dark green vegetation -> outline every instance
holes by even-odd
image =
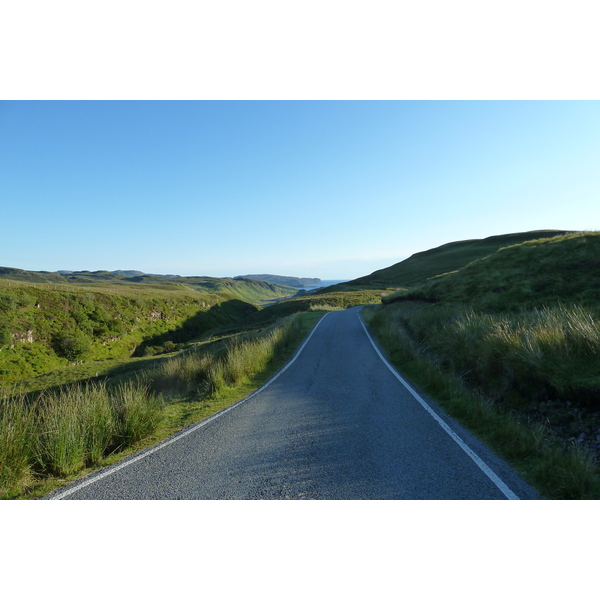
[[[318,284],[322,281],[318,278],[302,278],[296,277],[265,274],[252,274],[250,275],[238,276],[233,279],[247,279],[258,280],[276,284],[301,288],[307,285]]]
[[[414,285],[384,298],[384,306],[371,311],[371,324],[396,365],[511,462],[548,498],[600,498],[600,471],[598,467],[600,439],[600,233],[580,232],[526,241],[491,251],[487,256],[475,256],[470,262],[460,242],[450,246],[463,255],[464,266],[427,278],[411,274]],[[448,245],[429,251],[427,262],[432,265],[437,250],[442,253],[440,264],[446,264]]]

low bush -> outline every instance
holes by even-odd
[[[12,334],[10,328],[7,324],[0,323],[0,349],[5,346],[7,346],[11,343],[12,339]]]
[[[52,345],[57,355],[70,361],[75,361],[83,357],[91,349],[91,341],[81,332],[75,329],[74,331],[61,333],[54,336]]]

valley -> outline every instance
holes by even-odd
[[[415,254],[406,260],[355,280],[310,291],[250,277],[223,278],[150,275],[135,271],[46,273],[0,267],[0,464],[0,497],[39,497],[63,483],[166,437],[239,401],[282,367],[324,313],[363,305],[362,315],[392,363],[451,415],[514,466],[521,476],[547,498],[600,498],[600,377],[600,233],[545,230],[455,242]],[[81,446],[70,466],[58,466],[48,454],[48,441],[39,440],[18,453],[14,423],[23,422],[23,438],[37,439],[29,428],[58,417],[59,406],[70,406],[72,396],[98,399],[114,427],[126,427],[129,397],[153,410],[152,425],[129,438],[117,428],[106,431],[106,445],[92,455]],[[83,428],[85,415],[59,427]]]

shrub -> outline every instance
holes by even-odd
[[[8,325],[4,324],[0,324],[0,348],[7,346],[11,343],[12,339],[12,334],[10,329]]]
[[[177,349],[177,345],[172,341],[171,340],[167,340],[163,345],[163,349],[165,353],[169,353],[173,352]]]
[[[90,350],[91,346],[90,340],[82,333],[76,330],[75,331],[62,333],[55,335],[52,342],[53,348],[57,355],[70,361],[74,361],[82,357]]]
[[[0,310],[4,311],[8,311],[14,309],[17,304],[14,297],[9,293],[0,294]]]

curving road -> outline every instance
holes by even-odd
[[[538,496],[511,469],[468,432],[446,416],[432,403],[414,391],[388,366],[370,338],[356,308],[326,314],[291,362],[266,386],[242,402],[212,418],[191,427],[162,444],[52,493],[48,499],[531,499]]]

